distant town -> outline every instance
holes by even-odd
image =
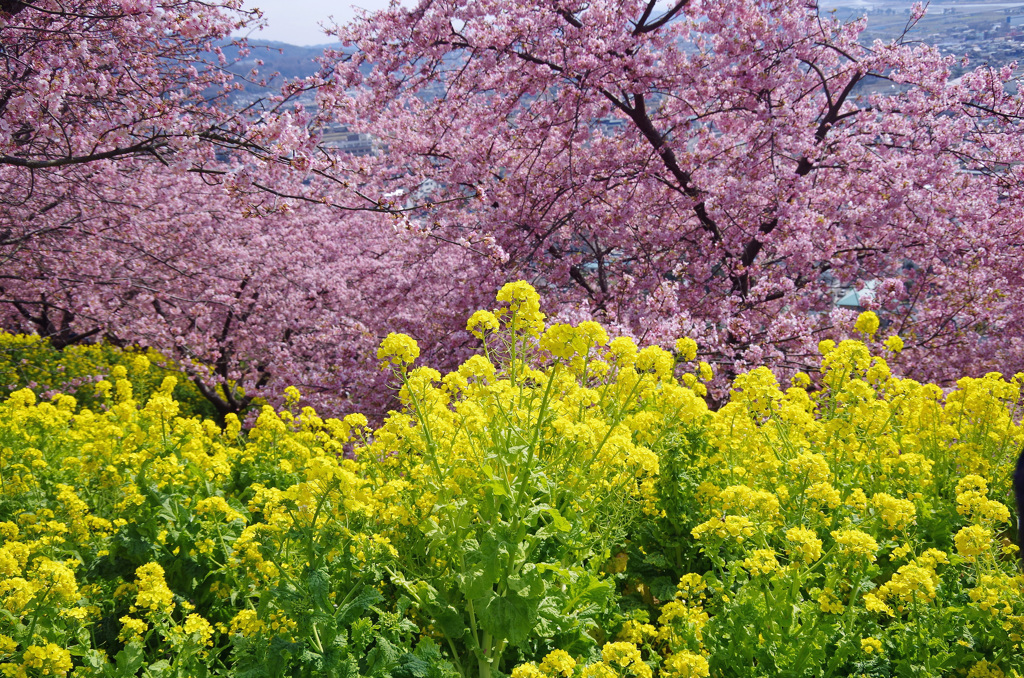
[[[904,40],[934,45],[945,53],[959,58],[953,68],[954,77],[981,65],[1001,66],[1013,62],[1024,62],[1024,2],[997,2],[965,0],[929,3],[926,15],[908,31],[912,3],[905,0],[832,0],[820,3],[823,13],[832,13],[844,21],[867,16],[867,27],[862,36],[864,45],[878,40],[890,40],[904,35]],[[237,103],[248,104],[264,96],[286,79],[314,75],[319,69],[316,59],[326,46],[298,46],[281,43],[252,42],[252,53],[236,62],[233,70],[242,76],[254,68],[265,74],[280,74],[266,85],[249,81],[237,97]],[[356,132],[343,125],[333,125],[324,132],[325,145],[356,155],[374,153],[375,141],[371,135]],[[893,87],[889,83],[868,80],[860,89],[861,94]],[[306,106],[316,105],[311,93],[299,100]],[[967,57],[967,66],[963,65],[962,57]],[[609,125],[614,121],[601,121]]]
[[[968,57],[969,62],[966,69],[958,63],[955,71],[957,75],[981,65],[1001,66],[1014,61],[1024,61],[1024,2],[994,2],[962,0],[955,2],[933,2],[928,4],[926,14],[905,36],[906,41],[916,41],[936,46],[944,53],[958,57]],[[904,34],[910,17],[912,3],[905,0],[833,0],[820,3],[822,7],[834,10],[839,18],[846,20],[867,16],[867,27],[861,38],[865,45],[877,40],[891,40]]]

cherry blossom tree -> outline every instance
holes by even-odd
[[[27,2],[12,0],[0,6],[0,262],[16,256],[36,238],[55,229],[71,229],[76,222],[75,204],[95,199],[94,185],[109,178],[112,170],[121,161],[144,158],[174,172],[224,172],[219,166],[231,152],[244,151],[249,163],[284,163],[311,143],[302,112],[286,112],[289,97],[283,94],[244,108],[234,107],[230,96],[240,88],[220,47],[233,32],[258,24],[258,10],[243,10],[240,0],[31,0]],[[61,218],[48,217],[53,210],[63,211]]]
[[[153,346],[180,361],[221,412],[242,411],[255,397],[295,383],[341,406],[359,381],[375,381],[377,369],[368,362],[376,335],[365,325],[374,307],[397,320],[415,306],[416,290],[402,297],[402,276],[444,261],[413,251],[400,258],[401,245],[361,239],[380,226],[364,222],[346,227],[327,207],[328,193],[308,180],[316,164],[331,161],[314,150],[313,118],[294,102],[304,86],[298,82],[254,105],[238,108],[230,96],[240,88],[218,46],[233,32],[257,22],[259,13],[243,10],[239,1],[155,0],[34,0],[0,5],[0,321],[5,328],[40,332],[59,346],[96,339]],[[379,208],[356,196],[354,211]],[[402,271],[387,270],[401,259]]]
[[[69,341],[95,338],[154,347],[181,365],[221,414],[246,412],[257,396],[279,403],[285,386],[296,386],[324,414],[358,411],[378,416],[387,411],[392,396],[374,353],[380,338],[396,327],[425,338],[424,350],[442,364],[456,361],[472,348],[452,330],[465,326],[460,304],[443,305],[445,298],[473,299],[473,290],[492,289],[498,280],[481,282],[492,270],[479,270],[460,247],[426,240],[397,228],[391,215],[360,210],[339,215],[337,208],[307,200],[280,197],[328,190],[298,176],[272,176],[275,192],[253,189],[241,170],[214,184],[204,174],[167,172],[159,163],[130,161],[90,184],[88,199],[75,204],[75,227],[40,237],[7,267],[0,321],[6,327],[48,332]],[[63,215],[63,205],[52,212],[57,219]]]
[[[410,10],[396,6],[338,30],[347,50],[329,55],[320,105],[354,127],[375,134],[387,148],[372,171],[389,185],[430,187],[432,203],[408,215],[408,225],[426,239],[459,244],[498,270],[498,278],[530,277],[545,291],[547,306],[568,320],[594,316],[650,342],[688,335],[701,342],[702,356],[719,364],[724,374],[767,362],[788,370],[813,368],[820,338],[850,333],[856,311],[835,306],[837,293],[868,285],[859,305],[878,311],[884,324],[879,339],[898,332],[906,341],[901,366],[919,376],[942,380],[970,370],[1024,370],[1024,305],[1020,263],[1024,241],[1022,102],[1012,68],[979,68],[953,80],[954,58],[904,37],[864,46],[859,41],[865,21],[841,22],[806,0],[571,1],[423,0]],[[907,30],[924,12],[918,5]]]
[[[180,361],[222,413],[240,410],[293,384],[328,411],[385,409],[388,401],[372,348],[390,330],[415,335],[431,365],[451,366],[473,345],[464,320],[509,279],[527,277],[545,292],[546,310],[564,320],[595,318],[649,343],[691,335],[724,377],[762,362],[793,371],[817,365],[817,340],[850,332],[856,311],[835,306],[837,293],[867,286],[858,303],[879,312],[888,333],[904,337],[903,369],[930,379],[949,379],[967,370],[1020,371],[1024,354],[1022,287],[1022,102],[1011,69],[978,69],[951,80],[952,58],[907,40],[860,45],[863,22],[842,23],[797,0],[656,2],[596,0],[587,3],[430,0],[366,17],[339,32],[347,48],[325,56],[322,74],[287,87],[261,107],[238,110],[226,99],[234,86],[216,58],[216,42],[249,19],[236,5],[188,1],[54,3],[4,3],[0,23],[4,64],[0,113],[0,324],[42,332],[60,344],[97,338],[151,345]],[[382,151],[367,157],[316,149],[314,128],[330,118],[374,135]],[[292,99],[318,87],[319,109],[307,112]]]

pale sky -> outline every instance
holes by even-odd
[[[264,30],[247,36],[252,40],[272,40],[298,45],[310,45],[334,42],[334,38],[325,34],[318,25],[333,17],[338,24],[345,23],[356,15],[352,6],[373,11],[383,9],[389,5],[389,0],[246,0],[246,6],[261,8],[268,27]],[[401,4],[408,6],[413,4],[411,0],[402,0]]]
[[[318,25],[332,17],[340,25],[355,17],[355,7],[373,11],[387,8],[390,0],[246,0],[246,6],[258,7],[263,11],[267,26],[266,30],[246,36],[253,40],[272,40],[298,45],[312,45],[336,42],[333,37],[325,34]],[[831,0],[823,3],[823,7],[837,5],[869,5],[893,0]],[[399,4],[410,7],[415,5],[416,0],[398,0]],[[898,0],[909,6],[910,0]]]

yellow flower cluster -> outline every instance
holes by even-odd
[[[247,432],[233,414],[220,423],[194,417],[175,395],[185,382],[157,372],[155,355],[110,364],[80,397],[15,389],[0,409],[0,607],[0,669],[7,674],[67,675],[74,662],[61,648],[87,642],[89,625],[106,616],[121,621],[121,640],[193,657],[210,647],[268,647],[309,624],[284,592],[308,580],[312,562],[339,578],[373,572],[373,591],[407,593],[416,638],[442,638],[445,626],[429,618],[437,597],[480,574],[480,561],[467,566],[444,541],[453,529],[469,530],[478,551],[496,511],[520,502],[531,513],[506,525],[514,537],[500,554],[511,560],[568,542],[571,553],[591,553],[588,563],[516,563],[515,587],[564,591],[588,568],[632,596],[630,619],[587,630],[594,639],[589,657],[569,647],[541,651],[511,672],[518,678],[709,676],[740,646],[750,656],[786,647],[786,629],[834,628],[843,614],[844,656],[883,661],[911,646],[907,630],[948,618],[1006,646],[1005,657],[1024,656],[1024,594],[1009,551],[1001,542],[1015,516],[1008,505],[1010,469],[1024,441],[1020,418],[1022,375],[964,378],[951,390],[894,377],[884,360],[858,341],[823,342],[821,375],[795,377],[787,389],[764,367],[735,378],[726,403],[713,412],[703,397],[712,366],[696,363],[697,343],[681,338],[672,352],[607,335],[597,323],[546,326],[535,289],[520,281],[501,289],[499,309],[474,313],[467,327],[485,346],[451,373],[412,367],[420,352],[412,337],[392,333],[376,355],[401,381],[398,407],[373,430],[363,416],[323,420],[289,389],[285,411],[264,406]],[[328,577],[309,598],[333,610],[350,591]],[[684,573],[674,594],[641,579],[644,568]],[[781,608],[786,622],[746,620],[755,632],[729,631],[732,614],[771,615]],[[997,675],[1012,664],[975,661],[956,667],[975,676]],[[133,574],[105,574],[113,561],[140,564]],[[657,554],[646,533],[677,540]],[[856,329],[872,337],[879,327],[865,314]],[[497,580],[483,585],[476,598],[506,590]],[[202,576],[182,575],[177,564],[186,562]],[[24,631],[38,617],[34,639]]]
[[[22,661],[25,667],[35,669],[41,676],[66,676],[72,667],[71,655],[69,651],[53,643],[48,643],[43,646],[31,645],[25,650]]]
[[[407,335],[399,333],[390,333],[381,344],[377,352],[378,359],[383,360],[384,364],[401,365],[411,365],[419,355],[420,351],[415,341]]]
[[[150,563],[139,567],[136,571],[136,584],[138,591],[135,601],[135,606],[131,611],[141,610],[148,615],[161,614],[168,614],[173,611],[175,606],[173,594],[167,586],[165,581],[163,568],[157,563]]]
[[[516,281],[503,286],[497,295],[497,302],[508,304],[506,308],[500,309],[495,315],[500,318],[504,318],[506,323],[516,332],[525,334],[532,337],[538,337],[544,329],[545,314],[540,311],[540,298],[536,291],[530,284],[523,281]]]

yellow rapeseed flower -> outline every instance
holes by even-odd
[[[796,527],[788,529],[785,536],[791,545],[786,551],[792,560],[809,564],[817,560],[822,555],[822,542],[814,531],[803,527]]]
[[[869,655],[876,654],[882,654],[883,650],[881,641],[873,637],[868,637],[861,639],[861,647],[862,651]]]
[[[902,338],[896,335],[888,337],[884,343],[885,347],[894,353],[900,353],[904,347],[904,342]]]
[[[72,667],[71,655],[69,651],[53,643],[48,643],[44,646],[31,645],[25,650],[22,661],[23,665],[37,670],[40,675],[47,676],[66,676]]]
[[[661,675],[667,678],[707,678],[710,674],[709,664],[705,656],[685,650],[668,656],[662,667]]]
[[[486,334],[495,332],[501,327],[498,319],[492,312],[485,310],[476,310],[470,317],[467,323],[467,330],[472,334],[479,339],[484,339]]]
[[[173,594],[167,586],[165,581],[163,568],[158,563],[149,563],[136,568],[136,583],[138,590],[134,606],[139,609],[146,610],[151,614],[160,613],[169,613],[174,609]]]
[[[855,330],[864,334],[869,337],[873,337],[879,328],[880,324],[878,316],[872,311],[865,311],[860,314],[857,319],[854,328]]]
[[[677,340],[675,343],[675,350],[680,356],[683,361],[691,361],[695,359],[697,354],[698,348],[697,342],[691,338],[686,337]]]
[[[377,358],[383,361],[384,366],[389,364],[400,367],[412,364],[420,354],[419,348],[415,340],[407,335],[399,333],[389,333],[382,342],[377,352]]]

